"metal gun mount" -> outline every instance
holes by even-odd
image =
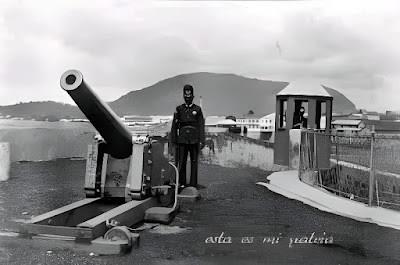
[[[76,70],[69,70],[62,75],[60,85],[71,97],[100,134],[103,139],[102,141],[94,141],[88,148],[84,188],[87,199],[82,200],[41,215],[34,218],[23,227],[23,232],[31,234],[54,234],[64,236],[71,236],[83,239],[93,239],[107,232],[107,224],[111,220],[121,225],[130,226],[143,220],[145,212],[149,208],[157,206],[166,206],[174,203],[173,210],[176,206],[177,190],[176,180],[177,172],[164,154],[168,153],[167,141],[162,141],[160,137],[151,137],[139,135],[133,135],[111,108],[98,97],[85,82],[81,73]]]

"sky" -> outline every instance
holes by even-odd
[[[400,110],[400,93],[395,91],[400,81],[400,5],[395,1],[141,1],[116,0],[112,1],[56,1],[42,1],[0,0],[0,106],[23,102],[52,100],[60,102],[72,103],[72,99],[59,87],[59,80],[63,72],[69,69],[77,69],[82,72],[86,81],[104,101],[112,101],[131,91],[148,87],[164,79],[185,73],[200,72],[231,73],[264,80],[285,81],[310,80],[337,89],[355,103],[357,107],[382,112],[386,110]]]

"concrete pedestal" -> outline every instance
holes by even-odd
[[[299,169],[300,161],[300,151],[301,133],[301,129],[291,129],[289,132],[289,169],[292,170],[297,170]]]
[[[5,142],[0,142],[0,181],[5,181],[9,179],[10,173],[10,144]]]

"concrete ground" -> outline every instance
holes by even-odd
[[[200,183],[206,187],[201,190],[202,199],[193,205],[185,204],[173,222],[167,227],[161,226],[141,232],[140,247],[125,255],[117,256],[90,256],[85,245],[20,238],[0,235],[0,264],[342,264],[400,264],[400,253],[397,242],[400,237],[399,231],[353,220],[317,210],[300,202],[288,199],[256,184],[259,181],[264,181],[269,172],[248,168],[227,168],[211,165],[201,164],[199,170]],[[27,218],[31,215],[36,215],[82,198],[81,188],[83,185],[84,161],[57,160],[50,162],[12,164],[12,178],[7,183],[0,183],[0,218],[2,231],[13,230],[13,219]],[[301,243],[311,237],[332,238],[333,243],[321,244],[289,244],[297,238]],[[253,237],[253,243],[241,243],[246,237]],[[227,243],[223,244],[205,242],[222,241],[222,232]]]
[[[335,195],[334,193],[330,192],[323,188],[309,185],[299,179],[299,174],[297,170],[275,172],[268,176],[268,181],[264,182],[260,182],[257,184],[264,186],[270,190],[286,197],[300,201],[317,209],[363,222],[367,222],[377,224],[381,226],[392,228],[400,230],[400,211],[374,206],[368,206],[368,204]],[[400,242],[398,246],[400,248]]]

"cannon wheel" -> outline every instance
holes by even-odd
[[[104,238],[106,240],[116,241],[117,240],[127,240],[128,242],[128,246],[131,247],[132,243],[132,237],[131,233],[126,226],[116,226],[109,230],[105,233]]]

